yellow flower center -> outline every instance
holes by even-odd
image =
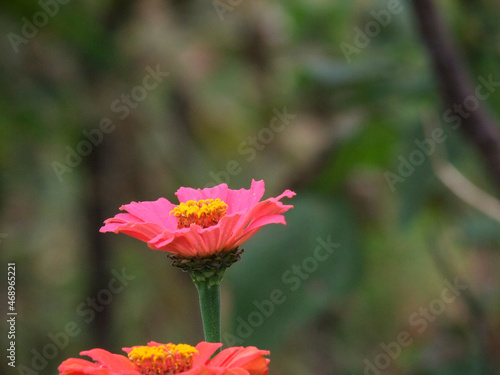
[[[227,204],[218,198],[216,199],[209,199],[196,201],[192,200],[181,203],[169,213],[172,214],[178,218],[178,229],[187,228],[194,224],[200,225],[201,227],[206,228],[217,224],[221,218],[226,214]]]
[[[172,344],[166,345],[152,346],[140,346],[133,349],[127,354],[129,358],[139,369],[143,375],[171,375],[180,373],[191,369],[193,362],[193,355],[199,352],[191,345],[181,344],[176,345]]]

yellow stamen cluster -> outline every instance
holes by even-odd
[[[133,348],[128,354],[129,359],[137,366],[143,375],[172,375],[187,371],[192,368],[193,362],[193,355],[199,352],[191,345],[181,344],[176,345],[172,344],[166,345],[152,346],[141,346]]]
[[[200,225],[201,227],[206,228],[217,224],[220,219],[226,214],[227,208],[227,204],[218,198],[216,199],[209,199],[196,201],[192,200],[181,203],[169,213],[172,214],[178,218],[178,229],[187,228],[194,224]]]

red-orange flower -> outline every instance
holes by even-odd
[[[102,349],[93,349],[79,353],[91,358],[96,362],[75,358],[66,359],[59,367],[60,375],[172,375],[176,374],[191,375],[267,375],[270,360],[264,357],[271,352],[251,347],[232,347],[223,350],[212,359],[209,357],[223,344],[202,342],[194,347],[184,344],[163,344],[151,342],[146,346],[137,346],[130,348],[122,348],[129,356],[114,354]]]
[[[265,225],[273,223],[287,224],[282,214],[290,209],[293,205],[285,205],[279,201],[285,197],[292,198],[296,193],[286,189],[280,196],[260,201],[265,191],[264,181],[253,181],[249,189],[231,190],[226,184],[204,189],[197,189],[182,187],[175,193],[181,203],[177,206],[163,197],[155,201],[133,202],[119,208],[127,211],[105,221],[105,225],[99,231],[104,232],[124,233],[147,243],[150,248],[169,252],[184,258],[201,257],[208,257],[214,254],[233,250],[253,235]]]

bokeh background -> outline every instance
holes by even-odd
[[[242,261],[230,268],[223,282],[223,338],[227,345],[253,345],[272,351],[271,374],[417,374],[424,375],[499,374],[500,335],[499,222],[500,161],[499,112],[500,5],[496,0],[416,1],[359,1],[293,0],[285,1],[190,0],[20,1],[0,3],[1,52],[0,57],[0,223],[2,274],[1,302],[7,312],[6,262],[16,262],[17,275],[16,369],[6,365],[7,325],[3,317],[1,374],[56,374],[60,361],[97,346],[114,352],[149,341],[197,343],[203,339],[196,292],[188,275],[171,267],[168,257],[125,235],[99,234],[101,223],[129,201],[154,200],[162,196],[174,201],[178,186],[204,187],[227,182],[231,188],[249,187],[252,179],[265,179],[267,199],[289,188],[298,193],[290,202],[296,207],[286,214],[288,225],[267,227],[246,243]],[[315,258],[322,240],[336,244],[328,258]]]

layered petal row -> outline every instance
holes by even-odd
[[[294,206],[282,204],[281,199],[294,197],[295,193],[287,189],[279,196],[261,201],[265,191],[264,181],[252,181],[250,189],[231,190],[226,184],[221,184],[212,188],[198,189],[182,187],[175,193],[181,204],[187,202],[196,202],[219,199],[227,205],[227,209],[224,215],[210,226],[204,228],[195,222],[188,227],[178,228],[178,218],[171,213],[177,205],[170,202],[165,198],[161,198],[156,201],[134,202],[120,207],[128,213],[119,213],[114,217],[106,220],[100,231],[105,232],[124,233],[145,242],[152,249],[166,251],[182,257],[206,257],[221,252],[233,250],[259,231],[264,226],[270,224],[286,224],[283,214]]]
[[[93,349],[79,353],[90,358],[95,362],[82,359],[72,358],[65,360],[59,367],[59,375],[150,375],[152,368],[155,375],[169,375],[173,374],[186,375],[267,375],[270,360],[264,357],[271,353],[254,347],[233,347],[222,350],[211,359],[210,358],[222,344],[202,342],[195,347],[191,368],[179,373],[177,364],[173,363],[171,367],[161,367],[166,362],[158,360],[158,366],[154,362],[154,357],[148,370],[150,373],[146,374],[134,362],[124,355],[114,354],[102,349]],[[174,346],[173,344],[162,344],[150,341],[147,346],[152,348]],[[136,347],[122,349],[129,355]],[[174,358],[177,353],[173,353]]]

